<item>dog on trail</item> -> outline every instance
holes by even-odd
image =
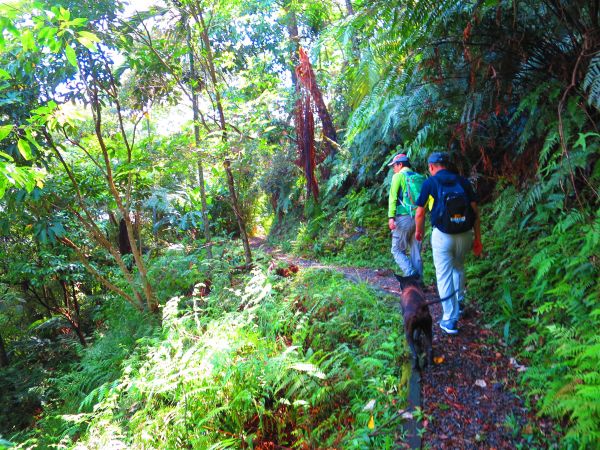
[[[419,281],[412,277],[404,277],[395,275],[400,284],[401,290],[401,304],[404,321],[404,328],[407,342],[412,354],[412,365],[413,369],[420,370],[419,363],[419,353],[423,350],[420,344],[423,343],[426,358],[424,366],[433,364],[432,341],[432,318],[428,306],[432,302],[427,302]]]

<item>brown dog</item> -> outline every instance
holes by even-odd
[[[428,306],[430,302],[427,303],[419,281],[412,277],[404,277],[395,275],[400,284],[402,292],[401,297],[401,304],[404,321],[404,326],[407,343],[412,353],[412,368],[419,370],[419,353],[423,350],[419,344],[424,342],[426,358],[424,366],[433,364],[432,341],[432,318],[430,314]]]

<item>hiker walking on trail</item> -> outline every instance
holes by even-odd
[[[432,232],[431,241],[438,291],[441,299],[449,298],[442,302],[443,316],[439,324],[441,329],[448,334],[456,334],[461,304],[464,298],[465,277],[464,272],[464,260],[467,253],[471,248],[477,257],[482,251],[479,214],[476,195],[469,181],[447,169],[449,161],[448,153],[434,152],[428,157],[428,169],[432,176],[425,181],[416,203],[418,207],[416,213],[416,239],[422,241],[424,233],[425,206],[430,196],[434,199],[431,215]]]
[[[388,225],[392,233],[392,243],[391,252],[396,262],[406,277],[412,276],[417,279],[422,279],[423,269],[421,257],[421,242],[415,239],[415,223],[416,201],[425,178],[412,170],[409,158],[406,154],[399,153],[395,155],[390,164],[394,172],[392,179],[388,203]]]

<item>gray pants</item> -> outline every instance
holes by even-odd
[[[459,315],[459,306],[464,297],[465,278],[464,271],[464,260],[467,254],[471,250],[473,239],[473,233],[471,230],[464,233],[451,235],[442,232],[434,227],[431,238],[433,259],[436,271],[437,285],[440,298],[444,298],[448,296],[452,295],[450,299],[442,302],[443,312],[442,320],[447,321],[449,320],[456,321]]]
[[[421,243],[415,239],[415,219],[407,215],[400,215],[395,217],[395,222],[396,226],[392,233],[392,241],[391,252],[395,261],[402,271],[404,276],[418,275],[421,278],[423,274],[423,267],[421,257]]]

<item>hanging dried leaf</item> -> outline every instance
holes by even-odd
[[[298,81],[297,89],[299,96],[296,107],[296,126],[298,134],[298,146],[300,157],[300,165],[304,170],[307,181],[307,189],[316,199],[318,194],[318,188],[314,172],[317,165],[324,161],[328,156],[335,153],[335,146],[337,142],[337,135],[330,115],[327,109],[321,92],[318,87],[315,75],[307,55],[303,49],[299,47],[299,62],[295,70]],[[314,137],[313,103],[321,121],[323,136],[323,151],[317,153],[315,148]],[[325,169],[321,171],[325,177],[329,176]],[[311,138],[310,144],[305,140]]]
[[[315,174],[316,163],[315,158],[314,133],[314,118],[311,106],[309,95],[302,95],[302,90],[298,88],[299,92],[299,97],[296,103],[295,118],[296,125],[297,143],[299,155],[299,159],[296,163],[303,169],[307,182],[307,196],[313,195],[314,199],[317,200],[319,192]]]

